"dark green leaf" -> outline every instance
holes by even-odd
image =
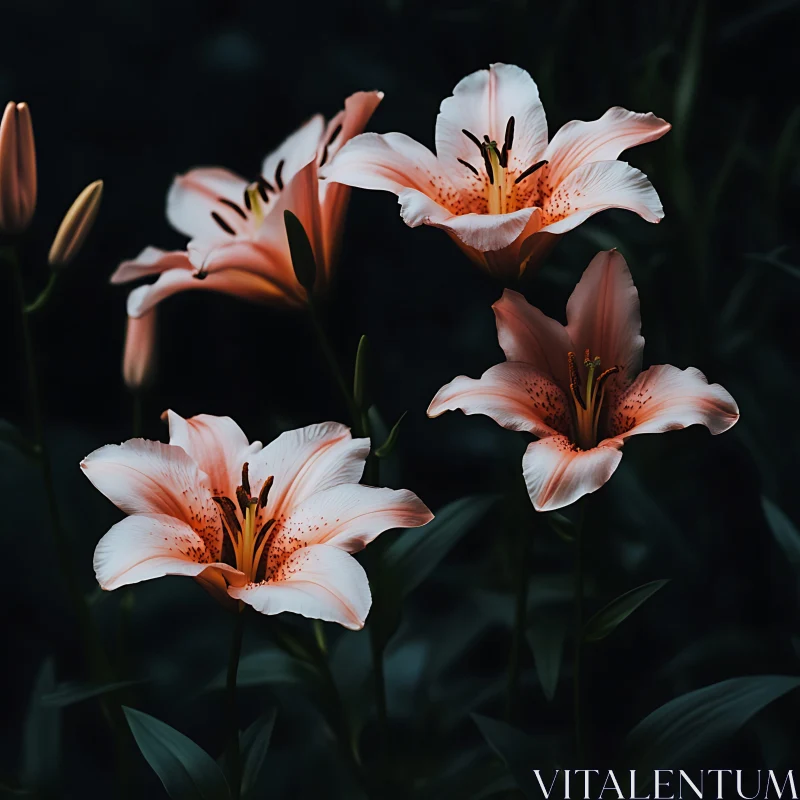
[[[575,525],[569,518],[564,515],[557,512],[550,512],[543,515],[546,522],[553,531],[561,538],[565,541],[570,543],[574,541],[575,537]]]
[[[611,633],[639,607],[668,583],[668,578],[648,583],[629,591],[618,597],[593,616],[586,624],[584,630],[584,637],[586,641],[598,641],[604,639]]]
[[[366,400],[367,382],[368,340],[366,335],[362,335],[359,341],[356,357],[354,373],[353,390],[353,396],[356,404],[359,409],[364,409]]]
[[[706,11],[705,2],[701,2],[697,6],[686,51],[682,60],[682,70],[679,78],[675,96],[674,129],[677,142],[681,147],[685,141],[690,118],[696,95],[701,72]]]
[[[28,441],[19,429],[11,423],[4,419],[0,419],[0,445],[7,446],[26,456],[33,457],[37,455],[37,451],[36,447],[32,442]]]
[[[131,731],[142,754],[160,779],[169,797],[175,800],[230,800],[231,794],[224,776],[216,762],[203,750],[190,739],[166,724],[149,715],[131,708],[123,707]]]
[[[67,682],[59,684],[53,691],[43,696],[42,701],[43,705],[47,706],[63,708],[83,701],[98,696],[136,685],[142,681],[121,681],[104,684],[96,684],[76,682]]]
[[[298,281],[308,293],[312,293],[317,273],[317,268],[312,247],[301,221],[290,210],[284,210],[284,219],[293,267]]]
[[[460,499],[449,504],[439,511],[431,522],[420,528],[405,530],[385,552],[385,566],[393,572],[396,585],[404,597],[423,582],[435,569],[461,537],[483,518],[497,498],[493,496],[478,495]]]
[[[313,680],[315,676],[314,670],[308,663],[293,657],[281,650],[270,648],[246,655],[240,661],[238,673],[237,684],[239,688],[284,683],[300,683]],[[220,690],[226,687],[227,671],[223,669],[205,689],[210,690]]]
[[[245,796],[255,788],[256,782],[268,750],[277,713],[274,709],[255,720],[241,736],[242,765],[242,792]]]
[[[668,769],[686,766],[690,758],[734,734],[757,713],[775,700],[800,686],[800,677],[764,675],[735,678],[693,691],[673,699],[650,714],[629,733],[626,744],[631,761],[646,775],[656,768]]]
[[[525,733],[503,722],[473,713],[471,716],[486,741],[507,766],[518,786],[528,798],[539,797],[533,770],[538,766],[536,757],[534,741]]]
[[[552,609],[542,609],[537,615],[527,632],[527,639],[534,657],[535,665],[542,689],[548,701],[553,701],[555,694],[559,677],[568,624],[564,614]]]
[[[791,521],[781,509],[766,497],[762,497],[762,507],[769,526],[776,540],[786,555],[793,567],[800,568],[800,533]]]
[[[407,412],[404,411],[393,427],[388,436],[381,446],[375,450],[375,455],[379,458],[387,458],[392,454],[398,438],[400,426]]]
[[[56,685],[54,664],[52,658],[47,658],[39,670],[30,701],[24,727],[22,749],[22,784],[39,789],[53,788],[58,782],[60,767],[61,735],[61,714],[59,709],[42,703],[43,697],[54,690]]]
[[[779,257],[788,249],[785,246],[781,246],[766,254],[752,253],[745,254],[745,259],[758,263],[766,264],[777,268],[794,278],[800,278],[800,267],[789,263]]]

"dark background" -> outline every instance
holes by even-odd
[[[656,706],[685,691],[740,674],[797,674],[797,577],[761,513],[762,493],[797,520],[798,282],[798,4],[794,2],[702,4],[668,1],[541,4],[520,0],[447,3],[416,0],[326,3],[120,1],[96,4],[4,1],[0,97],[31,104],[39,165],[39,201],[24,253],[29,297],[46,281],[45,258],[61,216],[86,183],[103,177],[106,192],[95,228],[36,333],[56,476],[81,581],[111,643],[118,633],[119,597],[96,594],[91,566],[92,547],[119,515],[79,474],[79,459],[98,446],[130,437],[132,409],[120,377],[127,288],[107,284],[113,268],[148,244],[177,249],[185,242],[164,220],[164,199],[173,175],[199,165],[222,165],[249,176],[271,149],[315,111],[331,117],[356,89],[382,89],[386,95],[368,129],[402,131],[431,147],[437,107],[461,77],[496,60],[529,69],[540,89],[552,134],[569,119],[595,119],[613,104],[658,114],[675,126],[665,138],[622,156],[647,173],[662,198],[667,218],[656,227],[627,212],[604,212],[565,237],[524,289],[529,300],[562,321],[567,296],[595,251],[617,245],[628,260],[641,297],[646,364],[695,365],[732,392],[743,414],[734,431],[713,439],[704,428],[628,441],[621,470],[592,501],[589,528],[592,607],[650,579],[673,581],[591,655],[590,698],[597,763],[612,763],[625,732]],[[336,285],[327,310],[337,351],[351,365],[360,334],[370,337],[372,399],[389,424],[407,409],[398,451],[384,474],[388,483],[414,489],[433,509],[474,492],[508,492],[517,480],[526,440],[483,417],[426,419],[424,411],[437,389],[458,374],[477,375],[501,359],[490,306],[502,291],[435,229],[406,229],[392,195],[355,191],[352,197]],[[456,778],[493,759],[468,715],[472,710],[500,718],[511,613],[506,525],[495,509],[458,546],[407,605],[404,627],[390,649],[390,702],[398,762],[421,796],[468,797]],[[346,416],[302,314],[254,306],[211,293],[184,293],[162,304],[159,381],[145,403],[145,434],[163,438],[160,412],[230,414],[253,439],[267,440],[286,428]],[[53,655],[59,680],[82,678],[81,653],[55,563],[36,465],[10,449],[2,450],[4,703],[0,733],[0,773],[16,784],[22,757],[21,733],[39,665]],[[193,582],[172,578],[134,589],[127,672],[146,681],[135,704],[187,733],[214,755],[221,751],[220,696],[199,691],[226,664],[228,619]],[[350,796],[324,729],[300,688],[276,691],[262,686],[244,696],[244,723],[275,701],[280,709],[268,770],[273,797]],[[63,709],[62,796],[108,796],[113,764],[100,715],[91,701]],[[553,614],[569,599],[569,547],[540,523],[532,535],[531,616]],[[789,749],[797,711],[789,697],[716,752],[714,763],[759,765]],[[17,312],[10,281],[0,276],[5,369],[0,399],[1,416],[29,431]],[[546,703],[526,649],[523,694],[516,725],[542,740],[569,735],[569,681]],[[134,786],[163,791],[139,758]],[[245,649],[257,649],[262,632],[255,626]]]

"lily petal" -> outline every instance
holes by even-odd
[[[568,353],[575,348],[568,332],[562,324],[544,314],[537,308],[528,303],[522,295],[507,288],[500,299],[492,305],[495,314],[499,343],[509,361],[525,362],[544,374],[552,376],[555,382],[566,389],[569,384]]]
[[[113,590],[123,586],[168,575],[184,575],[214,583],[215,574],[225,573],[224,578],[228,583],[244,584],[247,578],[236,569],[224,563],[215,563],[202,538],[188,525],[170,516],[164,515],[137,514],[126,518],[114,525],[100,540],[94,552],[94,568],[98,582],[104,590]]]
[[[427,411],[428,417],[437,417],[446,411],[460,409],[466,414],[485,414],[507,429],[530,432],[538,436],[551,436],[558,433],[565,433],[569,428],[569,410],[566,395],[547,375],[522,362],[506,362],[491,367],[477,380],[461,375],[438,391]]]
[[[525,208],[507,214],[490,214],[466,213],[455,215],[421,192],[413,190],[405,190],[399,196],[402,219],[411,227],[427,224],[444,229],[467,246],[482,252],[501,250],[511,245],[523,232],[537,209]]]
[[[656,192],[646,175],[625,162],[615,161],[601,161],[582,165],[568,175],[564,181],[557,186],[548,201],[545,211],[549,221],[541,230],[549,233],[560,234],[570,231],[596,213],[611,208],[619,208],[633,211],[650,223],[660,222],[664,215],[663,208]]]
[[[230,596],[246,603],[262,614],[273,615],[288,611],[310,618],[338,623],[355,631],[363,627],[371,605],[371,594],[366,573],[354,558],[341,549],[325,545],[312,545],[298,550],[287,559],[275,581],[228,588]]]
[[[379,91],[358,91],[346,98],[343,109],[330,120],[321,139],[318,154],[321,159],[324,153],[327,162],[331,162],[340,149],[351,139],[362,132],[384,97],[384,93]]]
[[[591,261],[574,290],[567,304],[567,332],[575,347],[575,352],[582,358],[585,350],[589,348],[592,357],[600,356],[602,369],[619,366],[623,376],[628,379],[635,377],[641,370],[644,339],[641,335],[641,319],[638,292],[624,257],[616,250],[599,252]]]
[[[258,241],[237,238],[208,240],[195,239],[188,244],[187,251],[195,278],[200,272],[204,277],[232,270],[249,272],[261,277],[274,286],[277,298],[287,305],[298,305],[305,300],[304,292],[297,282],[291,264],[288,248],[279,238],[280,234],[286,239],[283,229],[283,212],[270,216],[263,224]],[[267,240],[263,232],[267,228],[277,228],[279,224],[281,228],[275,238],[275,242]]]
[[[190,524],[198,518],[202,518],[210,499],[207,476],[200,470],[197,464],[182,448],[160,442],[141,439],[132,439],[120,445],[105,445],[82,459],[81,468],[95,487],[126,514],[166,514]]]
[[[526,71],[516,66],[497,63],[491,65],[489,70],[480,70],[462,79],[455,88],[452,96],[443,101],[437,118],[435,139],[437,155],[449,169],[458,170],[458,174],[465,174],[456,159],[474,162],[477,154],[476,145],[464,135],[464,128],[479,139],[486,135],[502,147],[509,118],[515,117],[515,129],[509,165],[512,170],[518,171],[526,169],[539,160],[547,145],[547,122],[536,84]]]
[[[433,515],[424,503],[412,491],[370,487],[358,484],[344,484],[317,492],[293,509],[287,518],[276,523],[276,534],[273,548],[281,549],[281,540],[303,542],[310,545],[322,544],[334,546],[352,553],[362,549],[380,534],[389,529],[420,527],[433,519]]]
[[[616,160],[622,152],[632,147],[658,139],[672,129],[669,123],[651,113],[636,113],[620,107],[611,107],[599,119],[592,121],[575,120],[566,124],[558,131],[550,142],[543,157],[549,162],[549,176],[554,186],[568,174],[583,164],[591,162]]]
[[[703,424],[715,435],[729,430],[739,420],[739,408],[730,393],[718,384],[709,384],[701,371],[692,367],[682,370],[670,365],[657,365],[640,374],[627,390],[616,399],[614,406],[609,408],[608,427],[610,434],[623,439],[632,435],[648,433],[657,433],[684,428],[694,424]]]
[[[283,141],[279,147],[265,158],[262,165],[262,176],[278,189],[276,174],[281,163],[280,175],[282,184],[288,184],[299,171],[311,162],[316,160],[319,147],[325,128],[323,115],[317,114],[310,119]]]
[[[617,467],[622,457],[619,440],[607,439],[595,448],[585,451],[575,448],[566,436],[551,436],[529,444],[523,459],[523,473],[530,498],[537,511],[551,511],[570,505],[584,495],[595,491],[607,482]]]
[[[194,169],[174,179],[167,196],[166,214],[169,222],[176,230],[191,238],[220,236],[220,228],[211,215],[212,211],[219,214],[231,228],[238,232],[245,229],[246,221],[231,209],[226,211],[219,202],[220,197],[242,206],[247,180],[226,169],[217,167],[204,167]]]
[[[270,475],[275,479],[269,497],[269,515],[276,518],[282,513],[286,514],[313,494],[340,484],[351,484],[360,482],[370,445],[368,438],[353,439],[349,428],[338,423],[328,422],[313,425],[283,433],[250,459],[251,482],[255,492]]]
[[[261,442],[255,442],[251,445],[243,431],[231,418],[201,414],[185,419],[170,409],[162,417],[166,416],[169,425],[170,445],[182,448],[200,467],[208,476],[212,494],[234,498],[237,485],[241,485],[242,467],[250,456],[261,449]]]
[[[345,144],[351,139],[363,131],[375,110],[383,98],[383,92],[373,91],[369,92],[357,92],[345,99],[345,108],[330,121],[323,137],[320,158],[325,158],[325,163],[331,163]],[[343,184],[324,180],[319,182],[319,192],[324,253],[324,261],[329,271],[337,259],[343,226],[342,221],[347,206],[350,190]],[[339,133],[334,135],[341,125]]]
[[[444,200],[442,192],[434,192],[432,182],[447,189],[452,189],[433,153],[424,146],[403,133],[391,133],[385,134],[365,133],[357,136],[343,146],[331,164],[323,169],[321,174],[326,181],[340,183],[359,188],[390,191],[398,195],[405,189],[410,188]]]
[[[253,302],[261,302],[271,304],[287,302],[287,296],[282,289],[262,275],[239,269],[227,269],[207,275],[204,280],[195,277],[194,272],[187,269],[169,269],[162,273],[154,283],[138,287],[128,295],[127,309],[129,316],[140,317],[163,300],[177,293],[187,290],[200,290],[215,291],[231,295]],[[298,305],[299,301],[288,298],[288,302]]]
[[[165,251],[161,249],[148,246],[142,250],[135,259],[122,262],[110,278],[111,284],[120,284],[159,274],[169,269],[180,268],[190,270],[191,266],[188,255],[185,251]]]

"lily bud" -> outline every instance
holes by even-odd
[[[37,178],[34,137],[29,106],[25,103],[8,102],[0,126],[0,230],[9,233],[20,233],[27,228],[34,214],[37,196]]]
[[[134,392],[145,388],[151,384],[155,374],[156,360],[157,322],[156,310],[154,309],[138,318],[128,316],[123,361],[123,376],[126,386]]]
[[[93,225],[98,212],[103,190],[103,180],[97,180],[86,187],[79,195],[73,203],[63,219],[51,247],[48,258],[48,262],[51,267],[59,267],[67,265],[78,253]]]

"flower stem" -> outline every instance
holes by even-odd
[[[236,616],[229,657],[226,687],[226,699],[228,723],[227,761],[229,783],[231,790],[232,800],[239,800],[241,791],[241,763],[237,701],[237,678],[243,638],[244,622],[244,605],[240,603],[234,615]]]
[[[327,363],[331,374],[348,408],[354,429],[358,435],[364,434],[362,412],[356,403],[348,382],[345,378],[321,320],[317,306],[313,298],[309,297],[308,304],[309,317],[320,348]]]
[[[527,568],[527,532],[523,525],[516,525],[515,537],[517,544],[515,579],[515,617],[509,661],[506,707],[506,720],[510,723],[514,722],[519,701],[520,660],[527,623],[527,599],[528,591]]]
[[[50,454],[45,435],[35,350],[29,316],[44,307],[51,294],[56,279],[52,273],[49,284],[32,305],[26,305],[23,276],[16,250],[8,246],[0,253],[10,265],[19,304],[24,356],[26,366],[30,409],[34,434],[34,444],[42,474],[48,511],[51,521],[54,548],[69,599],[81,633],[92,680],[98,683],[110,682],[115,679],[112,668],[78,581],[56,494]],[[111,697],[101,697],[100,705],[114,735],[119,782],[119,797],[128,797],[129,775],[127,724],[115,692]]]
[[[110,667],[99,641],[84,597],[80,590],[71,556],[70,547],[65,534],[55,490],[50,454],[45,437],[35,350],[29,318],[30,310],[26,307],[22,273],[16,253],[12,248],[4,251],[11,266],[19,301],[21,326],[29,396],[29,405],[34,433],[34,442],[42,474],[48,511],[50,516],[55,550],[64,582],[81,630],[94,677],[103,680],[109,680]]]
[[[582,683],[583,653],[583,613],[584,591],[584,550],[583,533],[586,510],[586,496],[579,501],[579,511],[577,524],[575,529],[574,582],[574,647],[573,680],[574,730],[577,764],[582,765],[584,756],[583,687]]]

